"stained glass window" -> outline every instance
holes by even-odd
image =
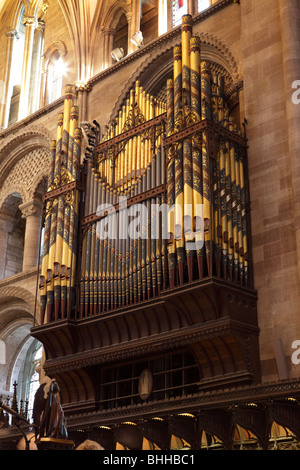
[[[173,0],[172,6],[173,10],[173,27],[175,27],[181,24],[181,19],[183,15],[187,14],[187,0]]]

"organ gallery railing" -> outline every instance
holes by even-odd
[[[160,102],[152,96],[137,82],[107,132],[97,144],[93,155],[85,161],[86,176],[85,191],[81,192],[79,167],[81,147],[81,131],[78,127],[78,110],[72,106],[73,94],[66,95],[64,115],[60,117],[57,140],[53,145],[53,163],[45,199],[46,206],[45,233],[41,281],[41,322],[48,322],[72,315],[81,318],[134,304],[161,296],[165,290],[215,276],[246,287],[250,286],[248,246],[250,235],[249,215],[247,209],[249,201],[246,152],[246,142],[231,115],[224,91],[223,77],[212,72],[210,63],[201,59],[201,46],[199,37],[193,36],[191,16],[185,15],[182,21],[182,44],[174,47],[173,77],[168,80],[166,103]],[[81,193],[82,208],[79,213],[79,202]],[[82,233],[78,244],[77,233]]]

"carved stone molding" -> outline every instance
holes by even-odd
[[[18,147],[14,152],[12,150],[10,159],[9,157],[0,167],[0,181],[3,174],[3,184],[0,191],[0,207],[9,195],[16,192],[20,194],[24,204],[32,201],[34,197],[37,187],[47,173],[50,160],[50,152],[44,148],[39,148],[30,152],[30,151],[18,161],[16,161],[14,166],[12,167],[13,158],[17,158],[18,152],[22,149]]]
[[[27,27],[33,27],[34,29],[38,27],[38,20],[33,16],[25,16],[23,19],[23,24]]]
[[[10,39],[15,39],[13,38],[19,39],[18,31],[16,29],[10,28],[6,31],[6,37]]]
[[[19,206],[20,209],[22,213],[23,217],[28,218],[26,217],[35,216],[40,216],[42,212],[42,202],[38,200],[34,200],[29,202],[28,202]]]

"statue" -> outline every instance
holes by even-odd
[[[33,412],[34,424],[38,426],[37,436],[39,441],[44,438],[53,439],[68,440],[68,433],[65,424],[65,420],[60,398],[60,389],[58,384],[55,379],[51,380],[47,398],[44,397],[44,390],[47,386],[46,384],[42,384],[36,393]]]

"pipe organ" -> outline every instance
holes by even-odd
[[[58,116],[57,140],[52,141],[51,147],[52,159],[47,184],[47,191],[44,196],[45,213],[44,218],[44,236],[40,284],[41,323],[54,321],[63,318],[69,318],[74,305],[77,258],[77,239],[80,195],[79,188],[80,175],[79,170],[80,165],[82,132],[78,125],[79,108],[74,106],[75,96],[75,87],[67,85],[64,106],[64,112]]]
[[[232,115],[226,97],[224,79],[213,71],[210,62],[202,60],[200,38],[193,35],[191,16],[185,15],[182,20],[181,43],[173,48],[173,71],[166,84],[166,101],[158,101],[137,81],[106,131],[96,142],[93,153],[81,164],[82,132],[78,124],[78,111],[74,89],[68,86],[63,113],[59,117],[57,139],[52,144],[52,162],[45,197],[45,231],[40,282],[41,302],[41,324],[67,318],[82,318],[121,308],[163,296],[165,292],[208,278],[216,277],[231,283],[247,287],[251,286],[248,252],[250,229],[247,207],[249,199],[247,177],[246,141]]]

